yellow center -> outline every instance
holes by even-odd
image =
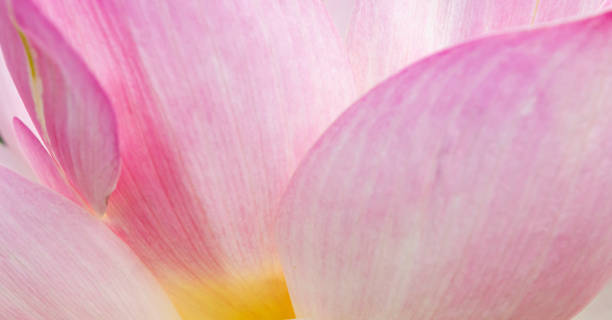
[[[162,284],[166,290],[183,320],[192,320],[223,319],[232,320],[247,319],[251,320],[256,319],[268,320],[291,319],[295,318],[293,309],[284,278],[280,276],[272,276],[248,280],[243,279],[239,281],[235,280],[220,279],[194,282],[190,281],[178,281],[166,282]]]

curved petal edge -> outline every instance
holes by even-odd
[[[51,156],[59,165],[63,175],[83,200],[87,208],[99,214],[105,213],[107,198],[115,188],[119,176],[120,166],[117,126],[113,109],[107,95],[79,56],[70,46],[56,29],[30,0],[6,1],[0,7],[0,41],[7,64],[32,120]]]
[[[612,12],[595,17],[557,26],[485,38],[444,51],[412,65],[371,91],[338,119],[313,148],[295,174],[281,204],[281,220],[278,227],[281,258],[297,317],[320,319],[523,319],[556,320],[570,319],[589,302],[612,276],[612,59]]]
[[[5,169],[0,168],[0,211],[2,215],[0,222],[0,313],[8,319],[29,319],[36,320],[55,319],[78,320],[86,319],[123,320],[176,320],[180,319],[169,300],[149,271],[119,238],[114,235],[99,219],[85,213],[82,209],[48,190],[29,182]]]

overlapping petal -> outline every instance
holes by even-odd
[[[285,286],[276,261],[271,229],[275,219],[274,209],[297,163],[325,128],[352,102],[354,90],[350,66],[319,1],[129,1],[35,0],[36,4],[80,54],[110,97],[119,123],[122,165],[122,174],[115,193],[111,196],[106,218],[110,227],[121,236],[161,280],[185,318],[223,318],[292,317],[292,312]]]
[[[0,145],[0,166],[8,168],[20,174],[25,177],[32,178],[33,180],[33,176],[29,167],[25,160],[17,154],[11,149],[3,145]]]
[[[506,1],[492,0],[461,0],[457,1],[437,0],[426,1],[416,0],[356,0],[354,14],[348,36],[348,50],[355,73],[358,88],[360,92],[365,92],[381,81],[420,58],[446,47],[489,33],[592,13],[601,8],[602,0],[510,0]]]
[[[338,33],[342,39],[346,39],[349,27],[350,27],[352,15],[356,0],[323,0],[325,4],[330,16],[334,22],[336,28]]]
[[[12,121],[13,117],[19,117],[24,119],[30,124],[25,108],[18,94],[14,84],[6,66],[3,56],[0,51],[0,165],[10,168],[24,176],[31,179],[35,179],[33,174],[29,168],[19,149],[12,125]]]
[[[6,65],[2,54],[0,53],[0,126],[0,135],[5,145],[10,146],[11,149],[17,149],[18,144],[13,129],[12,120],[15,116],[21,119],[28,125],[33,126],[29,118],[24,105],[16,89]]]
[[[89,70],[77,54],[50,23],[30,1],[4,1],[0,6],[0,41],[4,55],[20,95],[37,130],[52,156],[60,165],[60,174],[78,193],[89,208],[100,214],[105,212],[107,198],[113,190],[119,175],[119,156],[116,123],[109,99]]]
[[[167,320],[180,319],[169,300],[151,274],[126,245],[100,222],[75,205],[44,188],[31,183],[0,167],[0,211],[2,215],[0,222],[0,313],[4,319],[55,319],[78,320],[89,319],[130,320],[152,319]]]
[[[77,204],[82,205],[81,201],[73,188],[68,185],[66,181],[61,175],[60,170],[58,165],[43,146],[40,141],[28,127],[21,121],[16,118],[14,120],[14,129],[18,140],[24,155],[29,165],[33,170],[37,176],[40,182],[63,195]]]
[[[330,319],[518,319],[557,320],[570,319],[594,297],[612,275],[612,59],[612,12],[587,20],[534,31],[495,36],[450,49],[411,66],[379,86],[351,107],[325,134],[298,169],[283,200],[279,235],[281,258],[297,317],[325,320]]]

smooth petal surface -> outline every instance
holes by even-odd
[[[107,96],[82,60],[58,32],[30,1],[5,1],[0,7],[0,41],[4,55],[18,90],[35,126],[53,158],[60,166],[61,174],[83,199],[87,207],[100,214],[105,212],[107,198],[115,187],[119,174],[119,150],[115,117]]]
[[[354,14],[348,36],[347,44],[359,91],[365,92],[381,81],[397,72],[418,59],[443,48],[460,43],[466,40],[494,32],[592,13],[601,8],[602,0],[458,0],[454,1],[440,0],[423,1],[419,0],[356,0]]]
[[[612,312],[612,283],[609,283],[603,291],[599,293],[595,299],[582,311],[577,316],[572,319],[574,320],[607,320],[611,318]]]
[[[346,39],[352,16],[356,0],[324,0],[324,2],[331,18],[332,18],[338,33],[343,40]]]
[[[13,117],[20,117],[24,119],[32,126],[24,106],[18,94],[9,72],[4,61],[2,53],[0,51],[0,164],[13,170],[30,179],[35,180],[34,176],[27,163],[20,152],[15,134],[12,125],[12,121]]]
[[[25,107],[17,91],[10,74],[6,66],[2,53],[0,51],[0,131],[0,135],[4,144],[14,150],[18,150],[17,145],[17,139],[14,133],[12,123],[12,118],[17,117],[24,120],[27,125],[33,127],[25,108]]]
[[[37,4],[81,55],[111,98],[118,117],[121,148],[122,174],[115,193],[111,196],[106,218],[109,226],[126,241],[162,282],[185,319],[291,318],[293,314],[284,282],[277,262],[272,230],[275,219],[275,207],[297,163],[322,132],[352,101],[354,92],[350,67],[320,1],[127,1],[37,0]]]
[[[0,166],[8,168],[20,174],[25,177],[31,178],[32,173],[31,172],[28,165],[23,158],[18,155],[11,149],[3,145],[0,145]]]
[[[487,319],[556,320],[570,319],[594,297],[612,275],[612,65],[612,12],[595,18],[551,28],[487,38],[446,51],[411,66],[378,87],[352,106],[324,135],[298,169],[283,200],[279,231],[281,259],[297,316],[319,320],[354,319],[483,320]]]
[[[2,215],[0,222],[0,313],[4,319],[43,320],[54,319],[77,320],[90,319],[129,320],[155,319],[164,320],[179,319],[169,300],[150,273],[126,245],[100,222],[75,205],[43,188],[35,185],[0,167],[0,211]]]
[[[38,139],[24,123],[16,118],[14,120],[14,129],[21,148],[25,157],[41,183],[60,193],[77,204],[82,204],[78,196],[61,175],[58,168],[58,164],[54,161]]]

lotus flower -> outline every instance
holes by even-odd
[[[434,0],[281,1],[111,0],[0,0],[0,42],[4,59],[2,76],[1,161],[15,170],[0,168],[0,319],[292,319],[471,319],[609,320],[612,296],[605,287],[612,274],[612,15],[601,0],[468,0],[456,1]]]

